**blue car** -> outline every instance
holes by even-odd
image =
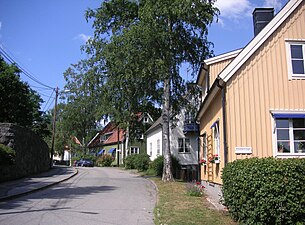
[[[93,161],[88,159],[82,159],[76,162],[76,166],[85,167],[93,167],[94,165]]]

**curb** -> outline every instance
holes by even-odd
[[[68,177],[53,183],[45,185],[46,186],[39,187],[35,189],[23,192],[23,193],[16,194],[8,196],[2,197],[0,197],[0,202],[4,202],[5,201],[14,199],[19,197],[24,196],[28,194],[32,193],[49,188],[50,187],[60,183],[66,181],[75,176],[78,174],[78,170],[75,167],[75,172],[70,176],[68,176]]]
[[[149,178],[145,178],[145,179],[150,181],[153,185],[156,191],[156,202],[155,207],[157,207],[159,202],[159,190],[157,186],[154,181]]]

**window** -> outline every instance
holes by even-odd
[[[178,138],[178,152],[181,153],[189,153],[190,151],[190,139],[186,138]]]
[[[160,154],[160,139],[158,139],[157,142],[157,156],[161,155]]]
[[[139,154],[139,147],[132,147],[130,148],[130,152],[131,156],[133,154]]]
[[[274,115],[275,119],[275,134],[277,150],[277,154],[288,154],[305,153],[305,116],[304,114],[304,118],[292,118],[290,117],[284,118],[285,116]]]
[[[219,125],[219,121],[216,121],[211,127],[213,130],[214,147],[215,154],[218,154],[219,156],[220,152],[220,138]]]
[[[289,78],[292,79],[296,79],[305,78],[304,62],[305,42],[286,42],[287,53],[288,65],[288,70]]]
[[[105,133],[107,134],[102,135],[100,140],[102,141],[106,141],[113,133],[111,132],[109,133]]]
[[[152,156],[152,143],[150,143],[150,156]]]
[[[202,137],[203,137],[203,143],[202,141],[203,145],[203,147],[202,145],[203,149],[203,159],[207,159],[207,136],[205,132]]]
[[[149,122],[149,118],[148,117],[144,117],[143,121],[144,123],[148,123]]]
[[[195,119],[194,118],[194,113],[190,111],[186,111],[188,112],[185,112],[185,123],[188,124],[194,123]]]

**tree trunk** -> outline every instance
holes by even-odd
[[[172,165],[170,149],[170,119],[169,115],[170,109],[170,80],[168,77],[164,82],[164,96],[162,114],[163,125],[162,126],[163,144],[162,148],[164,157],[164,166],[163,170],[162,181],[167,182],[175,181],[174,180],[172,172]]]
[[[123,164],[126,157],[126,154],[128,150],[129,140],[129,123],[126,129],[125,140],[125,147],[123,151],[122,149],[123,153]]]
[[[170,182],[174,181],[173,175],[172,172],[172,165],[170,147],[170,113],[171,105],[170,101],[171,91],[170,85],[171,85],[172,70],[172,66],[170,66],[169,69],[169,73],[167,77],[165,78],[164,83],[164,88],[163,93],[164,97],[163,101],[162,118],[163,122],[162,129],[163,149],[164,163],[162,179],[163,182]],[[171,19],[169,18],[167,19],[168,27],[168,32],[172,34],[172,26]],[[172,50],[172,41],[170,36],[169,43],[169,49]],[[171,65],[172,61],[170,64]]]

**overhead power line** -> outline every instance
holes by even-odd
[[[48,89],[50,89],[54,90],[55,88],[45,84],[40,81],[26,70],[21,66],[3,49],[2,45],[0,45],[0,54],[7,60],[12,64],[13,64],[19,68],[23,74],[35,82],[39,84]]]
[[[49,102],[52,97],[55,90],[53,90],[53,93],[52,91],[51,95],[45,105],[43,110],[44,112],[47,107]],[[54,101],[54,97],[53,99],[52,103]]]

